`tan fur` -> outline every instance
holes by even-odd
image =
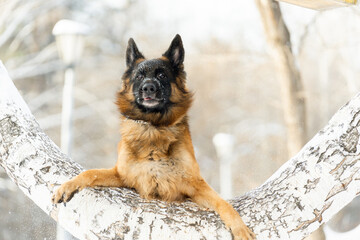
[[[254,239],[255,235],[246,227],[238,213],[209,186],[201,176],[198,164],[195,157],[186,114],[191,105],[192,94],[188,92],[184,84],[185,82],[184,75],[176,78],[176,83],[172,83],[172,92],[170,100],[175,104],[171,111],[163,115],[156,113],[150,113],[144,114],[132,106],[133,97],[129,79],[123,79],[124,84],[122,89],[118,94],[117,105],[123,114],[120,130],[122,138],[118,146],[118,159],[115,167],[111,169],[97,169],[85,171],[73,179],[61,185],[54,195],[53,202],[69,201],[74,193],[86,187],[102,186],[107,187],[125,187],[134,188],[145,199],[158,199],[166,201],[182,201],[188,197],[201,206],[215,210],[220,216],[228,228],[230,228],[236,240]]]

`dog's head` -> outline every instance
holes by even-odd
[[[181,37],[176,35],[167,51],[159,58],[147,60],[144,56],[138,49],[133,39],[129,39],[126,55],[126,61],[127,69],[124,74],[122,79],[123,81],[122,88],[117,96],[117,104],[122,115],[133,120],[141,120],[149,122],[155,125],[170,125],[175,123],[183,117],[184,117],[192,102],[192,95],[187,89],[185,82],[185,74],[183,65],[184,57],[184,50]]]

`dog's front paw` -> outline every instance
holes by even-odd
[[[75,193],[76,193],[80,190],[81,190],[80,186],[79,186],[75,183],[73,181],[70,181],[63,183],[57,190],[53,196],[52,198],[52,202],[55,204],[64,202],[65,203],[71,200]]]
[[[234,240],[255,240],[256,238],[256,236],[248,227],[244,226],[237,226],[235,227],[231,227],[232,232],[234,237]]]

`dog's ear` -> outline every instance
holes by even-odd
[[[128,68],[133,66],[135,62],[139,59],[144,58],[143,54],[139,51],[135,42],[131,37],[128,42],[128,44],[126,52],[126,64]]]
[[[168,49],[163,55],[165,57],[170,61],[173,66],[177,68],[181,66],[183,64],[185,52],[183,47],[182,40],[179,34],[178,33],[172,41],[169,48]]]

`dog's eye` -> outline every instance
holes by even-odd
[[[157,76],[158,79],[163,79],[167,76],[163,73],[158,73]]]
[[[143,80],[144,79],[144,75],[143,74],[139,74],[136,76],[136,80]]]

